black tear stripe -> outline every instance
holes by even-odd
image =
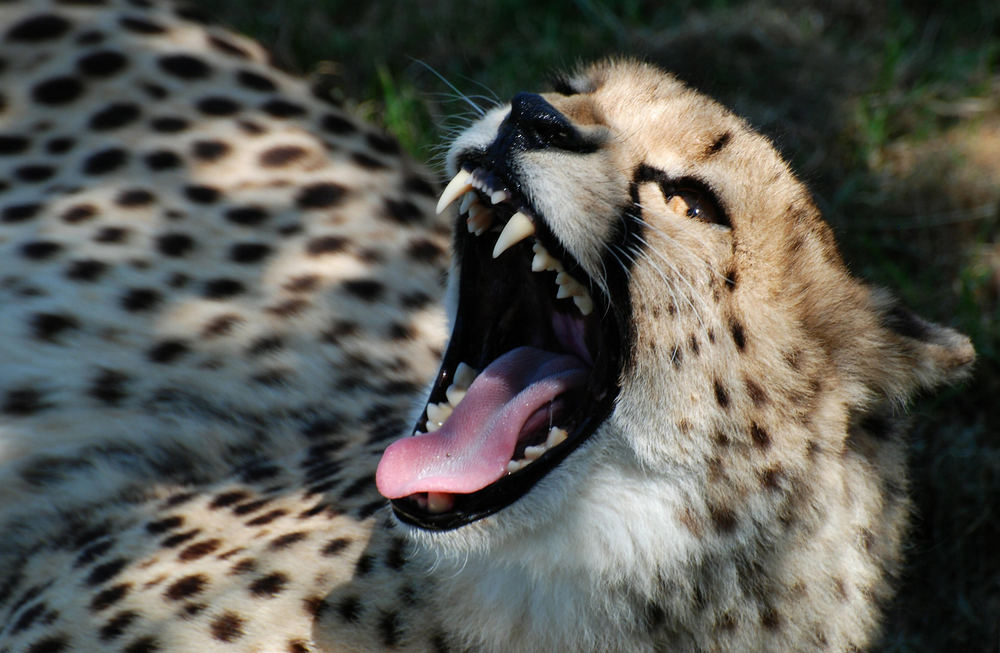
[[[732,136],[730,132],[727,131],[718,136],[708,148],[705,153],[705,158],[715,155],[725,147],[730,141]]]

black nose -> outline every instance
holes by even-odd
[[[539,95],[531,93],[518,93],[512,99],[510,113],[501,126],[498,140],[507,141],[508,147],[525,150],[549,148],[555,148],[577,152],[592,151],[593,147],[572,124],[569,119]]]

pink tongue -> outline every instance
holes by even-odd
[[[394,499],[421,492],[472,493],[503,477],[517,445],[519,433],[530,416],[562,393],[586,382],[587,368],[578,358],[529,347],[519,347],[498,358],[478,375],[453,413],[437,431],[396,441],[387,448],[378,466],[376,480],[377,489],[387,498]]]

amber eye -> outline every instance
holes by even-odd
[[[712,200],[707,197],[699,190],[673,187],[675,188],[663,188],[664,198],[669,209],[676,214],[708,223],[730,228],[730,224],[726,216]]]

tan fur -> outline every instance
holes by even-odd
[[[652,182],[637,186],[644,228],[627,281],[633,336],[616,410],[591,439],[519,501],[497,514],[444,535],[416,532],[393,521],[371,480],[384,445],[405,432],[417,389],[431,378],[444,338],[439,301],[447,229],[432,214],[431,187],[393,142],[314,96],[302,82],[273,69],[258,46],[222,30],[196,25],[168,5],[115,1],[103,7],[44,1],[9,3],[0,11],[2,86],[0,179],[17,181],[0,186],[0,584],[0,651],[129,651],[641,651],[849,650],[870,643],[899,561],[907,510],[901,413],[914,392],[960,376],[974,360],[966,338],[910,315],[848,274],[814,205],[766,140],[722,108],[651,67],[629,62],[604,62],[575,75],[576,95],[544,97],[601,146],[585,157],[541,149],[522,157],[521,179],[557,237],[599,286],[636,167],[643,163],[676,177],[696,177],[714,192],[733,223],[728,231],[671,212]],[[490,142],[509,109],[499,106],[455,141],[452,152]],[[134,103],[139,114],[114,127],[94,128],[93,117],[116,103]],[[125,152],[127,162],[103,173],[84,172],[88,158],[112,146]],[[122,55],[125,67],[96,74],[83,58],[108,51]],[[163,56],[194,57],[209,70],[181,61],[188,76],[168,72]],[[249,207],[265,212],[253,225],[229,211]],[[32,181],[28,164],[52,168],[49,179]],[[176,132],[154,127],[165,116],[186,123]],[[206,157],[202,141],[222,143],[221,157]],[[121,201],[136,188],[151,193],[150,201]],[[220,95],[238,104],[231,110],[203,101]],[[218,196],[191,195],[190,186],[212,186]],[[218,292],[218,279],[238,281],[238,291]]]

